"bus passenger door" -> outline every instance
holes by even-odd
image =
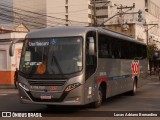
[[[86,38],[86,62],[85,60],[86,64],[86,80],[92,75],[94,74],[97,66],[97,59],[96,44],[96,32],[92,31],[90,32],[88,32]]]
[[[86,80],[85,84],[85,88],[86,88],[84,92],[85,96],[85,102],[86,104],[91,102],[95,101],[95,100],[97,96],[97,92],[96,88],[97,84],[96,76],[93,74],[96,72],[97,64],[97,58],[96,41],[96,33],[95,31],[92,31],[88,32],[86,36],[85,53],[85,80]]]

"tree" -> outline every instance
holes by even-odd
[[[148,55],[147,56],[148,60],[153,60],[154,52],[157,51],[158,51],[158,46],[157,48],[156,44],[150,44],[152,45],[148,45],[147,48]]]
[[[149,61],[149,66],[150,74],[151,76],[151,67],[152,67],[156,66],[154,64],[154,59],[155,55],[154,55],[156,50],[157,52],[158,50],[158,46],[157,48],[156,44],[150,44],[152,45],[148,45],[147,48],[147,57]]]

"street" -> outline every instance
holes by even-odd
[[[1,89],[0,92],[0,111],[24,112],[42,113],[42,118],[44,112],[46,117],[47,115],[53,117],[67,117],[65,116],[74,117],[90,117],[94,116],[100,117],[102,115],[100,114],[98,116],[94,113],[99,112],[97,113],[104,113],[104,111],[108,111],[108,113],[111,111],[119,112],[122,111],[148,111],[152,112],[156,111],[160,111],[160,83],[158,80],[152,79],[147,84],[142,87],[138,89],[137,94],[134,96],[129,96],[125,94],[120,95],[107,99],[100,108],[94,109],[89,106],[90,105],[84,106],[77,106],[75,107],[71,106],[65,107],[67,106],[59,106],[48,109],[45,105],[42,105],[21,104],[19,101],[17,90],[13,89]],[[103,116],[101,117],[106,117],[108,116]]]

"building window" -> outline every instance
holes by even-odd
[[[103,6],[101,7],[96,7],[96,10],[107,9],[107,6]]]
[[[97,16],[95,17],[100,19],[101,18],[108,18],[108,15],[103,15],[99,16]]]
[[[148,0],[145,0],[145,6],[148,7]]]
[[[68,26],[68,15],[65,15],[66,19],[66,26]]]
[[[65,0],[65,3],[68,4],[68,0]]]
[[[67,14],[68,12],[68,6],[65,6],[66,12]]]
[[[87,15],[89,16],[87,17],[92,18],[92,15],[90,14]]]
[[[92,6],[90,5],[88,5],[88,9],[92,9]]]
[[[65,15],[66,19],[67,22],[68,20],[68,15]]]
[[[7,54],[6,50],[0,50],[0,70],[8,69],[7,68],[7,57],[6,59]]]

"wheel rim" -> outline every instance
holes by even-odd
[[[134,83],[134,87],[133,90],[135,94],[137,87],[135,81]]]
[[[98,105],[101,105],[102,101],[102,94],[101,90],[99,90],[98,95],[98,100],[97,101]]]

